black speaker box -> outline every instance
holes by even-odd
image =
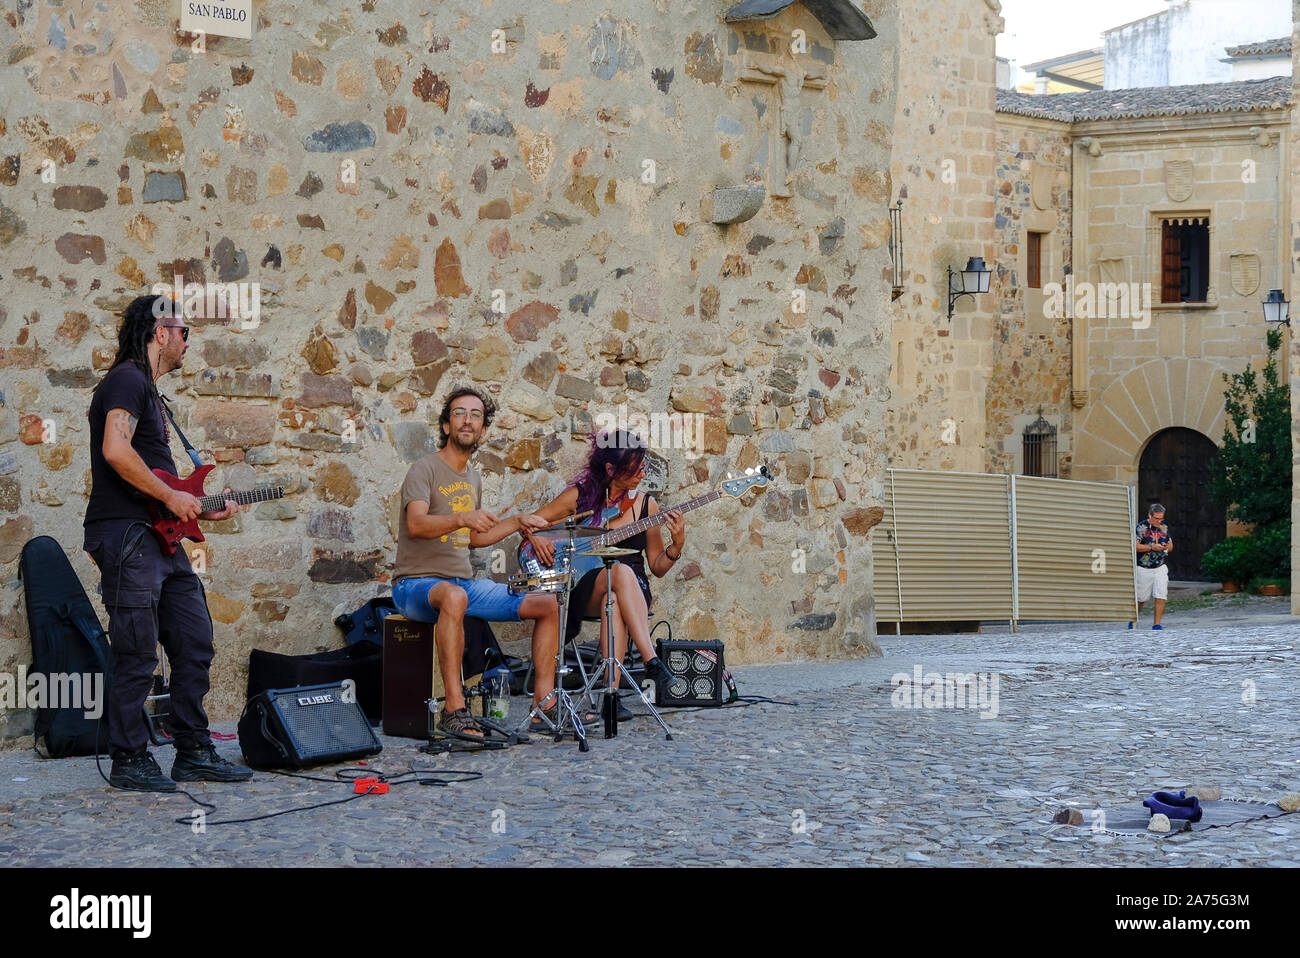
[[[673,681],[665,688],[656,683],[655,694],[657,707],[688,706],[721,706],[726,696],[722,675],[724,670],[724,644],[719,640],[697,642],[678,640],[661,640],[656,643],[657,654],[674,676]]]
[[[321,684],[341,684],[350,678],[355,684],[356,700],[369,720],[376,725],[382,718],[382,649],[374,643],[360,642],[344,648],[320,653],[293,656],[256,649],[250,652],[246,700],[251,700],[261,692],[271,689],[282,689]]]
[[[379,753],[383,748],[354,697],[341,682],[286,689],[267,690],[249,700],[238,723],[238,739],[247,764],[253,768],[303,768],[315,765],[349,761]]]

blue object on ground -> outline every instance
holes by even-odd
[[[1153,814],[1165,814],[1170,820],[1185,820],[1193,822],[1198,821],[1202,815],[1198,799],[1194,796],[1188,798],[1183,790],[1177,793],[1158,791],[1142,802]]]

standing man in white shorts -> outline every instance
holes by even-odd
[[[1154,619],[1153,630],[1162,630],[1161,622],[1166,605],[1168,590],[1168,568],[1165,562],[1172,549],[1172,540],[1164,523],[1165,507],[1157,501],[1150,504],[1148,518],[1136,526],[1136,594],[1139,617],[1146,600],[1154,598]]]

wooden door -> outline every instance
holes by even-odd
[[[1209,465],[1217,456],[1217,448],[1211,440],[1198,432],[1183,428],[1170,428],[1157,433],[1148,444],[1140,459],[1136,515],[1138,522],[1145,518],[1150,502],[1157,501],[1166,507],[1165,522],[1175,545],[1168,561],[1171,579],[1205,580],[1199,568],[1201,555],[1226,537],[1226,516],[1223,508],[1215,504],[1209,493]]]

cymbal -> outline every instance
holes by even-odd
[[[640,550],[624,548],[615,546],[606,546],[585,550],[582,554],[600,558],[613,557],[614,558],[638,554]]]

